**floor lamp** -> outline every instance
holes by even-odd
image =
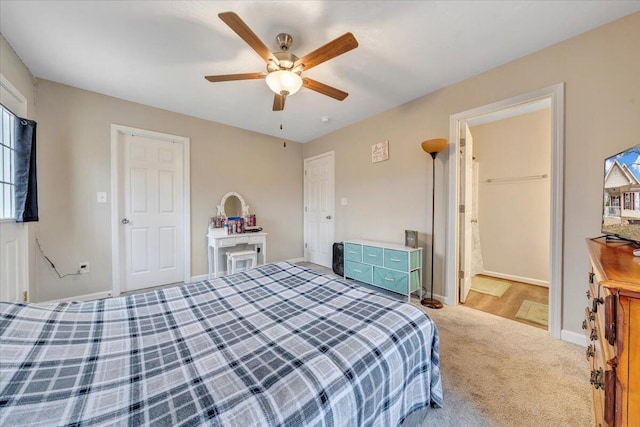
[[[439,301],[433,298],[434,276],[434,263],[435,243],[434,232],[435,224],[434,220],[435,216],[435,160],[439,152],[441,152],[446,147],[448,143],[447,139],[430,139],[432,140],[427,140],[421,143],[422,149],[426,152],[430,154],[433,160],[432,173],[432,222],[431,227],[432,239],[431,246],[432,244],[431,253],[431,271],[430,294],[429,298],[424,297],[421,301],[421,304],[430,308],[439,309],[443,307],[443,304]]]

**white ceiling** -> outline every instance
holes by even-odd
[[[298,142],[306,142],[396,106],[639,10],[640,1],[239,1],[12,1],[0,0],[0,31],[35,76],[92,91]],[[342,103],[304,88],[287,100],[284,112],[272,112],[273,94],[262,80],[209,83],[202,76],[266,71],[264,61],[216,16],[223,11],[235,11],[266,45],[275,51],[274,37],[281,32],[288,32],[295,39],[290,51],[300,57],[346,32],[352,32],[360,44],[358,48],[309,70],[304,75],[350,93]]]

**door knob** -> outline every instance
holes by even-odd
[[[331,215],[327,215],[326,218],[326,219],[330,219],[329,220],[333,217]]]
[[[121,222],[123,224],[128,224],[130,222],[127,218],[123,218]]]

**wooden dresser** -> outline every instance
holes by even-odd
[[[590,380],[592,387],[596,426],[640,426],[640,257],[633,257],[633,246],[617,241],[607,241],[603,238],[587,239],[587,246],[592,268],[589,278],[588,302],[582,327],[586,330],[588,345],[586,353],[591,373]]]

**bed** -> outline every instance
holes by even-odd
[[[417,307],[332,275],[325,275],[282,261],[225,277],[123,297],[88,302],[45,304],[0,303],[0,425],[108,425],[319,426],[397,426],[417,409],[442,406],[442,388],[439,369],[439,340],[436,325]]]

